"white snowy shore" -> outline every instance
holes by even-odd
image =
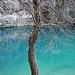
[[[0,27],[12,27],[13,25],[13,27],[17,26],[21,26],[34,25],[33,21],[32,20],[32,16],[30,14],[26,14],[26,13],[22,11],[18,14],[15,13],[11,15],[1,15],[0,13]]]

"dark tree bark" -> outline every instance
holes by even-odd
[[[31,75],[39,75],[38,67],[37,64],[35,54],[35,44],[39,33],[41,29],[40,27],[40,23],[39,12],[38,10],[39,6],[38,0],[33,0],[33,4],[34,12],[35,24],[34,29],[32,33],[32,34],[29,39],[29,47],[28,56],[28,60],[30,65],[31,71]]]
[[[31,75],[39,75],[39,73],[37,64],[35,55],[34,51],[35,53],[35,45],[39,32],[40,31],[35,29],[37,28],[34,28],[33,34],[30,36],[29,41],[29,47],[28,56],[28,60],[30,65],[31,71]]]

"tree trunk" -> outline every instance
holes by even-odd
[[[31,75],[39,75],[38,67],[37,64],[35,55],[34,51],[35,53],[35,45],[38,35],[40,31],[40,30],[36,28],[38,27],[35,27],[32,35],[30,36],[29,41],[29,47],[28,56],[28,60],[30,65],[31,71]]]
[[[39,33],[41,29],[40,26],[40,22],[39,13],[38,8],[39,10],[39,4],[38,0],[33,0],[33,4],[34,12],[34,17],[36,22],[34,28],[34,29],[31,36],[30,35],[29,42],[29,47],[28,56],[28,60],[30,65],[31,71],[31,75],[39,75],[38,67],[37,64],[35,54],[35,44]]]

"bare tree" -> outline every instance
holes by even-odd
[[[31,75],[39,75],[39,73],[36,59],[35,54],[35,45],[40,31],[42,31],[45,35],[47,34],[43,31],[43,27],[46,27],[50,30],[48,31],[52,31],[54,32],[54,36],[51,36],[53,39],[54,37],[55,36],[57,32],[53,30],[55,29],[53,28],[57,28],[61,30],[60,31],[65,35],[63,36],[66,36],[65,33],[64,29],[66,29],[66,31],[70,32],[69,28],[67,28],[71,26],[70,25],[72,26],[75,20],[75,16],[71,17],[67,11],[68,8],[71,9],[69,8],[73,8],[73,10],[70,11],[73,11],[74,10],[74,0],[68,0],[66,3],[66,0],[54,0],[56,1],[56,5],[52,4],[53,3],[48,0],[47,1],[39,0],[35,0],[31,1],[33,0],[28,0],[28,2],[25,2],[25,0],[21,1],[22,0],[19,0],[19,2],[21,6],[22,7],[18,10],[16,11],[20,11],[20,9],[24,10],[24,9],[28,11],[32,16],[34,24],[34,28],[32,34],[30,34],[29,41],[29,47],[28,56],[28,60],[30,65],[31,71]],[[70,5],[68,7],[67,9],[66,7],[68,4]],[[52,41],[50,44],[51,47],[52,43]],[[65,4],[64,6],[61,4]],[[49,36],[48,39],[50,39]],[[61,2],[60,4],[58,3]],[[12,9],[14,9],[13,7]],[[14,11],[15,13],[15,10]],[[67,13],[64,13],[65,12]]]
[[[29,41],[29,45],[28,58],[31,70],[31,72],[32,74],[30,75],[39,75],[37,64],[35,54],[34,55],[35,49],[35,44],[38,37],[39,32],[41,31],[42,27],[47,26],[48,26],[49,29],[49,26],[53,27],[54,26],[60,29],[61,33],[62,31],[65,36],[64,29],[65,28],[68,30],[66,27],[69,25],[72,25],[74,19],[73,19],[70,17],[66,15],[64,16],[61,12],[61,11],[55,9],[55,8],[49,1],[47,2],[40,3],[40,1],[38,0],[33,0],[33,5],[34,11],[33,9],[34,13],[33,11],[34,14],[32,15],[33,17],[34,23],[35,21],[34,29],[31,36],[30,35]],[[67,20],[66,17],[69,17]],[[56,33],[55,31],[55,33],[54,36]],[[29,9],[28,10],[29,12]]]

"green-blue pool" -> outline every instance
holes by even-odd
[[[48,35],[44,35],[41,31],[38,37],[35,49],[36,57],[39,70],[39,75],[75,75],[75,35],[70,35],[70,37],[66,37],[65,39],[65,36],[63,34],[58,31],[57,35],[56,33],[55,39],[54,38],[50,40],[48,39],[49,35],[52,36],[48,30],[49,29],[45,29],[45,33]],[[30,27],[22,27],[14,28],[0,29],[0,75],[30,75],[31,73],[28,61],[28,42],[29,34],[25,33],[13,33],[19,31],[20,31],[20,32],[25,30],[26,32],[26,30],[32,32],[33,28],[33,27],[28,26]],[[52,44],[52,45],[49,44],[53,43]],[[57,37],[58,35],[58,38],[56,38]]]

